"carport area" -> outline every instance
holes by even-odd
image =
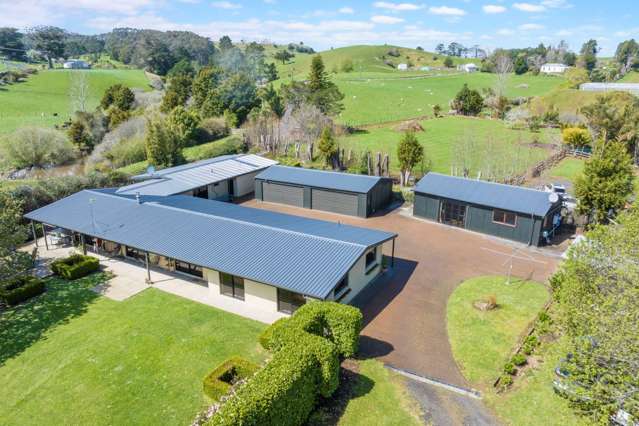
[[[391,273],[385,274],[355,299],[355,303],[363,310],[365,325],[362,334],[360,354],[365,357],[374,357],[393,367],[436,381],[467,389],[469,385],[460,372],[451,352],[446,329],[446,306],[448,298],[457,285],[469,278],[484,275],[507,275],[512,263],[512,276],[545,282],[555,269],[558,258],[552,253],[487,236],[414,218],[406,208],[395,210],[385,215],[364,219],[250,200],[244,205],[394,232],[398,234],[395,247],[395,267]]]

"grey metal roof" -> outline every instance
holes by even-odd
[[[142,196],[139,204],[133,196],[117,195],[114,189],[106,190],[84,190],[27,214],[26,218],[123,244],[154,253],[323,299],[350,269],[368,248],[394,238],[396,234],[289,215],[187,196]]]
[[[385,178],[380,177],[328,171],[309,169],[297,167],[279,166],[272,166],[258,174],[255,178],[269,181],[285,183],[338,190],[359,193],[368,193],[380,180]]]
[[[415,187],[415,193],[422,193],[484,206],[544,217],[553,205],[549,200],[549,193],[533,189],[522,187],[450,176],[432,172],[422,178]]]
[[[639,83],[614,83],[598,82],[592,83],[582,83],[580,86],[580,90],[585,91],[625,91],[637,94],[639,95]]]
[[[253,172],[257,172],[277,163],[276,161],[253,154],[226,155],[157,171],[151,174],[143,174],[132,177],[133,179],[142,181],[118,189],[118,193],[123,195],[139,193],[143,195],[172,195],[181,193],[210,184]]]

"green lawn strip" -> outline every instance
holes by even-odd
[[[552,381],[555,377],[554,370],[561,358],[566,356],[563,340],[553,342],[544,344],[536,350],[535,355],[543,360],[535,369],[527,369],[524,375],[516,378],[514,385],[510,390],[502,394],[497,394],[493,392],[484,394],[485,400],[507,424],[522,426],[551,425],[588,425],[588,421],[578,416],[570,407],[567,400],[556,394],[552,388]]]
[[[554,177],[563,178],[568,180],[573,183],[574,183],[577,177],[583,172],[585,160],[576,158],[565,158],[557,165],[546,172],[547,176]]]
[[[262,324],[150,288],[124,302],[116,302],[98,295],[89,289],[105,279],[99,274],[70,282],[53,279],[48,281],[48,292],[28,303],[3,313],[0,317],[0,402],[0,418],[8,424],[24,424],[41,423],[45,418],[48,424],[187,424],[208,402],[202,392],[202,378],[229,356],[238,355],[259,363],[266,356],[257,343],[257,337],[263,328]]]
[[[466,378],[474,385],[484,389],[489,389],[496,378],[501,374],[504,363],[507,362],[518,340],[528,324],[534,319],[549,297],[547,289],[541,284],[537,282],[514,280],[508,285],[504,277],[493,277],[487,276],[470,279],[459,285],[450,298],[447,305],[447,328],[453,354]],[[496,296],[498,308],[490,311],[481,311],[473,307],[473,301],[486,299],[490,294]]]
[[[513,130],[502,121],[459,117],[443,117],[443,118],[420,121],[424,131],[416,133],[417,138],[424,147],[426,157],[432,162],[432,171],[450,174],[452,161],[455,154],[455,146],[462,144],[469,140],[473,143],[474,151],[471,160],[479,165],[481,158],[493,157],[497,159],[502,158],[514,166],[517,171],[522,172],[532,165],[550,155],[550,150],[529,146],[535,139],[545,144],[558,137],[558,131],[554,129],[545,129],[539,133],[534,133],[527,130]],[[374,128],[338,138],[340,147],[358,152],[369,150],[373,153],[381,152],[390,154],[391,172],[399,173],[399,165],[397,161],[397,145],[403,134],[394,129],[395,125],[378,128]]]
[[[421,424],[416,414],[418,410],[403,385],[403,378],[385,368],[381,362],[372,359],[359,362],[359,376],[352,390],[353,397],[348,403],[338,425],[343,426],[364,426],[376,424],[383,425],[417,425]]]
[[[111,85],[118,83],[135,88],[149,89],[148,80],[142,70],[100,70],[96,69],[88,71],[68,70],[53,70],[41,71],[37,74],[29,76],[27,80],[23,82],[5,86],[0,90],[0,133],[6,133],[27,125],[45,126],[49,127],[63,122],[71,117],[73,104],[70,94],[73,78],[80,73],[84,73],[88,76],[89,96],[86,107],[89,111],[97,107],[104,91]]]

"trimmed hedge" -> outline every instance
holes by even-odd
[[[237,391],[234,396],[224,402],[211,420],[211,425],[299,425],[305,423],[320,397],[330,397],[339,385],[340,356],[353,356],[356,352],[363,317],[357,308],[332,302],[310,302],[301,307],[289,318],[278,320],[266,329],[258,338],[262,346],[274,353],[272,359]]]
[[[245,379],[253,375],[259,369],[258,365],[239,357],[234,357],[225,361],[205,377],[203,383],[203,390],[205,394],[214,400],[219,401],[220,398],[228,393],[232,386],[234,381]]]
[[[91,256],[87,256],[79,254],[74,254],[68,257],[54,261],[51,265],[51,270],[56,274],[67,280],[74,280],[83,277],[92,273],[99,269],[99,259]]]
[[[43,281],[33,276],[21,276],[0,284],[0,298],[5,304],[13,306],[42,293],[45,291],[45,285]]]

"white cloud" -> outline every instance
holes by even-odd
[[[614,33],[615,36],[620,37],[627,37],[636,36],[637,33],[639,33],[639,27],[635,27],[637,28],[633,28],[625,30],[620,30]]]
[[[376,15],[372,17],[371,16],[371,21],[375,23],[382,24],[395,24],[400,23],[404,21],[404,19],[400,18],[382,15]]]
[[[540,30],[545,28],[544,25],[532,23],[527,23],[529,24],[524,24],[519,26],[518,28],[523,31],[529,31]]]
[[[277,2],[277,0],[263,0],[264,3],[269,4],[276,4]]]
[[[342,8],[338,9],[338,12],[342,14],[352,14],[355,12],[353,8],[349,7],[340,7]]]
[[[549,8],[560,8],[564,9],[571,8],[574,6],[565,0],[544,0],[542,1],[541,2],[541,6],[542,5]]]
[[[514,35],[515,32],[513,30],[506,28],[501,28],[503,29],[499,29],[497,32],[498,35],[507,36]]]
[[[418,4],[410,3],[397,3],[378,1],[372,4],[376,8],[386,9],[396,11],[412,11],[421,9],[426,6]]]
[[[514,3],[513,6],[514,8],[524,12],[531,13],[533,13],[542,12],[546,10],[545,6],[540,4],[522,3]]]
[[[564,29],[557,31],[556,35],[562,37],[570,36],[574,33],[572,31]]]
[[[462,16],[467,14],[464,10],[458,8],[445,6],[439,6],[437,7],[431,7],[430,6],[429,11],[431,14],[448,16]]]
[[[235,3],[228,1],[215,1],[210,4],[215,8],[230,10],[234,10],[242,8],[242,4]]]
[[[488,4],[489,5],[484,5],[482,8],[484,12],[484,13],[491,14],[497,14],[506,12],[506,7],[498,5],[494,5]]]

